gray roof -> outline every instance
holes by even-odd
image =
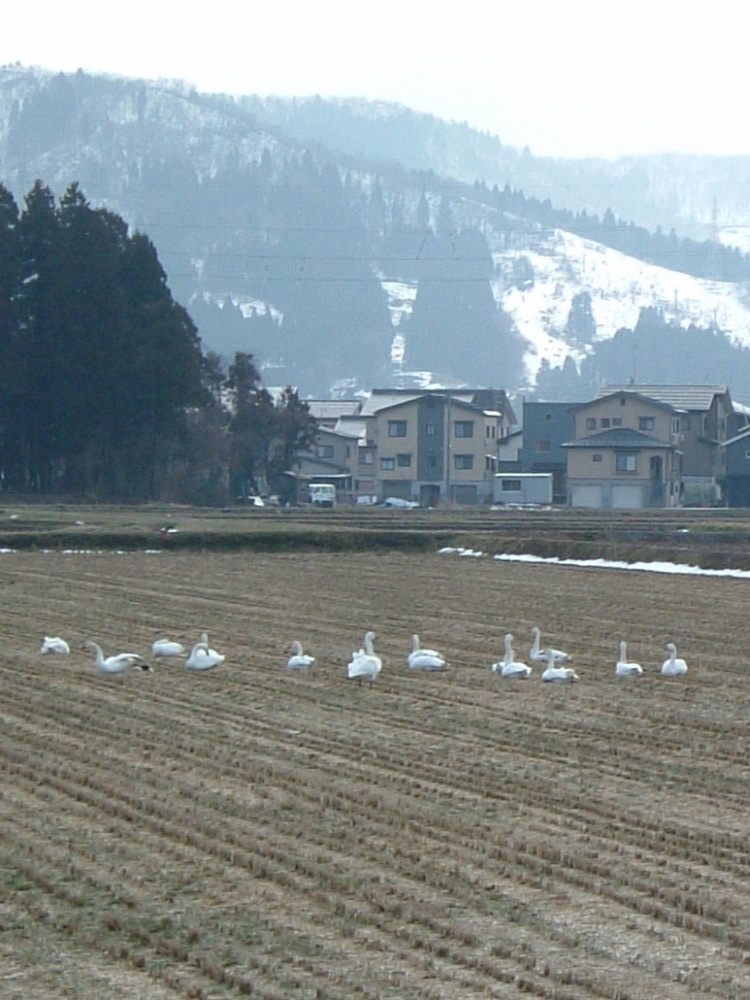
[[[716,395],[723,395],[728,394],[728,387],[719,385],[670,385],[648,384],[615,384],[601,387],[597,393],[597,399],[620,391],[631,392],[647,397],[676,408],[695,411],[702,411],[709,410]]]
[[[340,416],[356,414],[361,406],[361,401],[353,399],[339,400],[313,399],[305,400],[313,417],[319,421],[326,421],[335,422]]]
[[[625,448],[629,449],[660,448],[673,449],[677,447],[669,442],[664,442],[638,431],[627,428],[614,428],[596,433],[589,436],[564,443],[561,447],[570,448]]]
[[[478,413],[484,412],[472,402],[472,393],[449,391],[407,391],[373,390],[372,393],[362,406],[361,416],[372,416],[386,409],[398,406],[432,396],[450,400],[451,405],[460,408],[466,408]]]

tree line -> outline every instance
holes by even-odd
[[[597,214],[554,208],[549,200],[540,201],[506,185],[502,190],[494,187],[490,195],[486,186],[478,182],[474,185],[475,191],[481,194],[503,212],[550,227],[556,227],[607,246],[640,260],[700,278],[737,283],[750,281],[750,257],[735,247],[725,246],[713,240],[700,241],[678,237],[674,229],[665,235],[659,226],[653,233],[645,228],[615,217],[611,209],[606,210],[601,220]]]
[[[292,492],[289,471],[295,451],[311,446],[317,429],[307,406],[289,386],[275,399],[267,392],[251,353],[237,353],[227,368],[216,355],[204,355],[196,327],[187,310],[173,299],[153,243],[112,211],[91,206],[75,182],[57,202],[49,188],[37,180],[20,209],[9,190],[0,183],[0,489],[81,495],[105,499],[159,499],[189,502],[224,502],[228,497],[275,487],[277,492]]]

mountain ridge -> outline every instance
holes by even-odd
[[[596,380],[596,357],[624,326],[633,331],[644,308],[661,313],[664,327],[719,329],[728,346],[727,375],[750,397],[750,368],[744,355],[750,343],[750,318],[744,282],[712,282],[643,263],[561,228],[500,208],[491,176],[468,177],[498,149],[504,154],[493,166],[499,180],[516,177],[530,198],[536,184],[549,193],[556,164],[504,146],[492,136],[397,106],[205,95],[182,83],[41,72],[14,67],[0,70],[0,179],[20,199],[38,177],[59,193],[74,179],[92,202],[110,208],[153,238],[175,294],[196,319],[205,347],[225,355],[248,349],[262,362],[266,378],[297,384],[305,394],[328,394],[334,385],[356,386],[402,380],[428,381],[440,370],[443,381],[483,381],[521,391],[534,391],[538,374],[570,366]],[[671,220],[699,205],[689,224],[703,230],[709,181],[694,186]],[[373,156],[404,148],[415,142],[421,166]],[[351,120],[356,113],[365,124],[371,148],[357,151]],[[572,169],[592,177],[593,161],[565,165],[557,185],[563,190]],[[617,175],[636,185],[631,167],[618,160],[610,168]],[[345,110],[328,147],[321,130]],[[303,105],[318,117],[304,137]],[[734,198],[739,204],[746,180],[735,172]],[[576,310],[587,317],[583,333],[571,325]],[[349,136],[349,149],[339,150],[340,136]],[[730,217],[738,229],[744,220],[739,212]],[[718,226],[718,212],[711,200],[712,224]]]

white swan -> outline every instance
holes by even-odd
[[[144,671],[150,671],[151,667],[141,655],[133,653],[123,653],[111,655],[105,658],[100,647],[95,642],[86,640],[86,646],[94,650],[96,658],[95,662],[99,671],[103,673],[121,673],[134,666],[138,667]]]
[[[185,649],[180,643],[164,639],[158,639],[152,645],[152,655],[162,657],[170,657],[181,656],[185,654]]]
[[[546,649],[547,666],[541,676],[541,680],[545,682],[561,682],[576,681],[580,678],[572,668],[558,665],[555,659],[555,650],[551,649]]]
[[[201,671],[209,670],[224,662],[225,656],[216,652],[215,650],[211,650],[206,642],[201,641],[195,644],[185,662],[185,667],[190,670]]]
[[[356,678],[360,684],[363,677],[373,682],[382,669],[381,659],[374,653],[373,642],[375,635],[371,630],[365,634],[363,648],[353,654],[352,659],[347,667],[347,675],[349,679]]]
[[[291,670],[303,671],[314,667],[316,662],[315,657],[304,653],[302,645],[299,641],[295,640],[291,643],[294,652],[287,662],[287,668]]]
[[[214,657],[221,657],[222,661],[225,658],[215,650],[211,648],[209,643],[207,631],[206,633],[205,631],[201,633],[200,644],[204,644],[208,652],[209,656]]]
[[[530,651],[530,659],[539,662],[547,662],[549,649],[540,649],[540,629],[536,626],[532,628],[533,638],[533,644]],[[570,658],[568,653],[555,649],[551,649],[555,662],[560,663],[566,662]]]
[[[47,654],[68,655],[70,651],[68,643],[60,637],[51,637],[45,636],[40,651],[41,654]]]
[[[498,673],[501,677],[522,679],[527,678],[532,673],[532,668],[520,661],[515,661],[512,646],[513,637],[511,633],[507,633],[504,640],[505,644],[505,654],[503,660],[497,662],[492,664],[491,668],[493,672]]]
[[[407,657],[407,663],[410,669],[432,671],[445,669],[447,665],[444,656],[436,650],[420,647],[419,636],[415,633],[412,637],[412,648],[411,652]]]
[[[668,643],[666,648],[671,655],[663,663],[661,669],[662,674],[668,676],[673,676],[682,675],[687,673],[687,665],[684,659],[677,658],[676,653],[676,647],[674,643]]]
[[[615,670],[616,676],[642,675],[643,671],[642,666],[635,662],[631,662],[627,661],[627,643],[624,640],[620,642],[619,658],[616,664]]]

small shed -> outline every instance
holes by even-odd
[[[495,474],[493,484],[493,502],[497,504],[551,505],[553,498],[553,473],[510,473],[504,472]]]

